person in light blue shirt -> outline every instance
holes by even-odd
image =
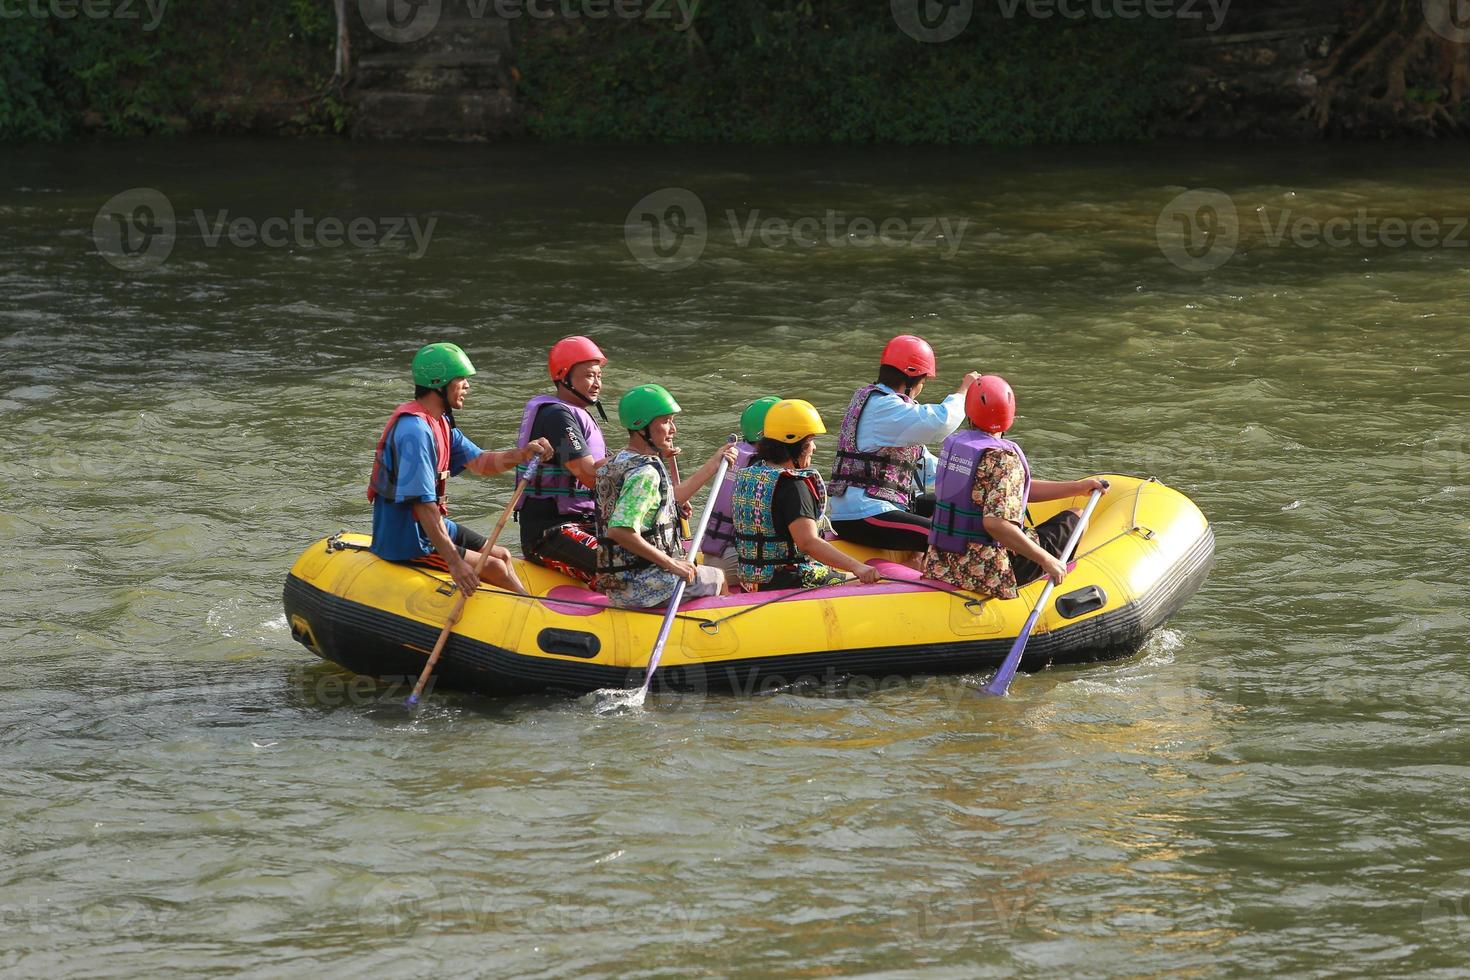
[[[833,528],[841,538],[866,546],[914,553],[915,564],[927,547],[933,501],[925,492],[933,483],[937,459],[924,445],[948,438],[965,420],[965,393],[980,376],[977,371],[966,374],[955,392],[936,405],[920,405],[916,400],[928,378],[936,377],[936,362],[931,345],[914,335],[893,337],[882,354],[878,381],[857,390],[843,419],[829,488]]]

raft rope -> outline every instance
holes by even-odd
[[[1143,531],[1145,540],[1151,540],[1156,536],[1156,532],[1138,523],[1138,512],[1140,499],[1144,488],[1151,484],[1161,484],[1157,477],[1150,476],[1136,487],[1133,499],[1129,527],[1084,553],[1074,556],[1073,562],[1078,562],[1107,546],[1138,531]]]

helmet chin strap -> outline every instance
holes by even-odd
[[[556,383],[558,387],[564,388],[574,394],[588,406],[596,409],[603,422],[609,421],[604,409],[600,401],[589,397],[577,389],[565,379],[558,379]]]
[[[448,385],[439,389],[434,389],[444,403],[444,416],[451,432],[457,427],[452,408],[450,405],[448,393]]]

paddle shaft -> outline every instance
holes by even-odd
[[[676,584],[650,656],[639,697],[645,696],[651,685],[651,681],[660,659],[687,584],[685,579],[681,578]],[[710,484],[711,488],[694,535],[690,542],[687,559],[692,563],[699,550],[708,524],[712,515],[719,489],[724,479],[729,463],[728,459],[722,459]],[[738,439],[733,434],[729,440],[732,445]]]
[[[1041,612],[1055,589],[1055,584],[1048,578],[1040,596],[1003,663],[991,681],[981,689],[985,693],[1000,696],[1006,695],[1010,684],[1019,666],[1027,642]],[[1059,560],[1065,568],[1068,563],[1104,490],[1093,490],[1078,522],[1068,539]]]
[[[676,513],[678,517],[681,538],[687,540],[690,536],[688,521],[683,515],[681,507],[676,504]],[[681,482],[678,469],[677,456],[670,456],[669,461],[671,474],[673,483],[677,486]]]
[[[462,590],[459,595],[407,702],[410,708],[416,704],[443,651],[449,636],[461,617],[469,595]],[[516,486],[509,504],[501,515],[481,553],[474,569],[477,582],[481,575],[494,547],[508,520],[528,485],[533,479],[540,462],[539,458],[533,458],[527,465],[525,474]]]

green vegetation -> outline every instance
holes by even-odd
[[[665,4],[673,20],[579,20],[525,33],[518,54],[529,132],[548,140],[593,141],[1016,144],[1144,139],[1178,87],[1180,59],[1172,24],[1144,21],[1005,20],[992,5],[976,3],[972,22],[958,38],[945,43],[920,43],[897,29],[884,2],[837,0],[775,4],[761,0],[705,0],[688,29],[681,29],[677,4]]]
[[[331,5],[320,0],[232,0],[170,0],[157,18],[143,0],[102,5],[109,11],[130,13],[132,17],[95,19],[81,15],[81,4],[60,7],[77,15],[65,19],[55,16],[52,4],[35,4],[46,16],[35,16],[32,4],[11,3],[9,9],[24,15],[0,21],[0,140],[55,140],[91,131],[116,137],[191,131],[226,132],[241,129],[304,133],[341,132],[347,114],[329,85],[336,28]]]

